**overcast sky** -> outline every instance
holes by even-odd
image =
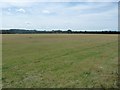
[[[58,2],[55,2],[55,0],[52,0],[52,2],[44,2],[41,0],[36,0],[30,1],[26,0],[22,1],[14,0],[2,0],[0,5],[0,9],[2,9],[2,28],[5,29],[15,28],[22,29],[32,29],[45,30],[60,29],[64,30],[68,29],[77,30],[117,30],[118,26],[118,4],[117,1],[119,0],[115,0],[116,2],[112,2],[114,0],[111,0],[108,1],[112,1],[110,2],[107,1],[109,0],[105,0],[103,1],[105,2],[100,2],[100,0],[97,1],[96,3],[95,0],[83,0],[85,1],[83,2],[79,2],[76,0],[77,2],[73,2],[69,0],[65,1],[64,2],[59,0]]]

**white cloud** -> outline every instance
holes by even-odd
[[[42,1],[40,0],[1,0],[1,2],[17,2],[15,3],[20,2],[18,3],[25,2],[31,2]]]
[[[48,10],[43,10],[42,13],[47,14],[49,14],[52,13]]]
[[[117,2],[120,0],[0,0],[0,8],[4,8],[12,6],[19,7],[30,7],[35,4],[39,2]]]
[[[26,21],[25,24],[30,25],[31,25],[31,22]]]
[[[0,0],[0,6],[7,6],[11,5],[16,6],[25,6],[23,7],[29,6],[35,3],[40,2],[117,2],[120,0]]]
[[[1,0],[1,2],[20,2],[18,3],[23,2],[118,2],[120,0]]]
[[[21,13],[25,13],[26,11],[22,8],[18,9],[16,11]]]
[[[33,1],[35,2],[32,2],[28,0],[26,2],[21,0],[22,1],[18,0],[20,1],[16,0],[11,0],[13,1],[9,0],[3,0],[5,1],[0,1],[0,8],[4,8],[15,7],[20,7],[18,8],[23,7],[30,7],[36,3],[38,3],[34,0]]]
[[[4,14],[3,17],[3,27],[7,28],[5,27],[11,28],[10,24],[11,25],[12,24],[14,25],[14,28],[29,28],[31,29],[36,28],[36,29],[41,27],[41,29],[46,29],[44,28],[50,27],[47,29],[56,28],[61,29],[59,28],[67,29],[69,28],[77,30],[75,29],[103,29],[110,28],[118,26],[117,23],[117,9],[119,8],[113,8],[115,7],[110,8],[108,7],[114,6],[110,4],[112,3],[95,3],[77,4],[75,5],[71,3],[65,4],[67,3],[38,3],[35,5],[32,4],[34,3],[27,2],[23,4],[22,5],[22,1],[20,6],[18,3],[19,7],[15,7],[14,8],[15,4],[14,2],[14,6],[12,2],[12,7],[8,10],[8,8],[3,10],[7,12],[7,11],[11,12],[12,14],[13,15]],[[22,15],[16,14],[16,11],[23,13]],[[88,11],[93,11],[89,13],[86,13],[86,9]],[[102,13],[97,12],[94,10],[102,11]],[[104,8],[108,8],[108,10],[104,11]],[[30,7],[26,7],[25,5],[29,6]],[[49,15],[44,15],[44,14],[48,14]],[[116,5],[117,7],[117,4]],[[83,13],[85,14],[82,14]],[[11,22],[12,20],[12,23]]]

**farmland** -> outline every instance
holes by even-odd
[[[112,35],[108,34],[108,35],[97,34],[91,35],[93,34],[9,34],[11,35],[5,34],[7,35],[2,35],[2,74],[3,88],[35,88],[33,87],[40,88],[49,88],[47,87],[54,88],[94,88],[92,87],[99,88],[117,88],[118,62],[118,35]]]

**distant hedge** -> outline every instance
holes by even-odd
[[[65,31],[59,30],[45,31],[29,30],[19,29],[10,29],[8,30],[0,30],[0,34],[48,34],[46,33],[51,34],[56,34],[54,33],[58,34],[56,33],[61,34],[120,34],[120,32],[118,31],[77,31],[67,30]]]

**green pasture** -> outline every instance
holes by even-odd
[[[118,35],[102,34],[48,34],[11,34],[9,35],[5,34],[7,35],[2,35],[2,80],[3,88],[57,88],[116,88],[118,87],[117,83],[118,77]]]

